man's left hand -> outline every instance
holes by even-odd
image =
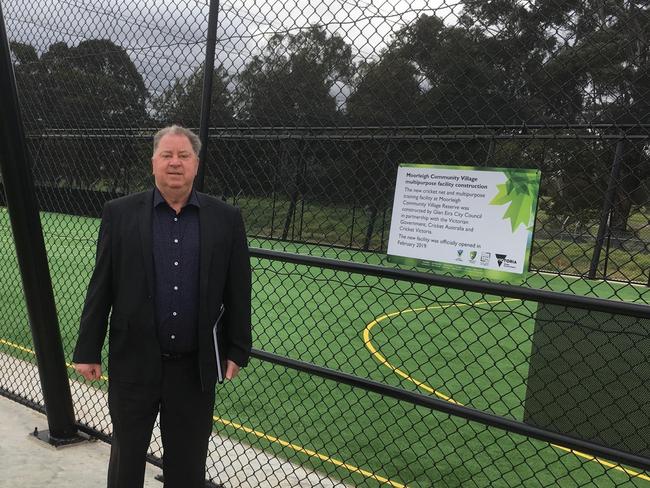
[[[240,368],[236,363],[230,360],[227,360],[227,366],[225,378],[228,380],[232,380],[233,379],[238,375]]]

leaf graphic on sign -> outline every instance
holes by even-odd
[[[518,171],[504,170],[507,179],[505,183],[497,185],[498,192],[496,196],[491,200],[490,205],[504,205],[509,204],[503,217],[505,219],[510,219],[513,234],[520,225],[528,227],[530,223],[534,197],[531,191],[534,187],[537,177],[536,173],[523,173]]]

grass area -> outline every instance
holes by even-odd
[[[535,304],[478,294],[254,259],[254,347],[489,411],[516,420],[522,419],[535,310]],[[254,360],[239,380],[218,389],[214,430],[266,451],[357,486],[587,486],[650,486],[650,482],[542,443],[323,380]],[[44,213],[42,219],[65,353],[71,356],[88,279],[92,270],[98,220]],[[0,286],[2,314],[0,321],[0,350],[25,359],[34,359],[6,342],[32,347],[7,214],[0,214]],[[587,295],[644,302],[649,301],[648,288],[548,275],[532,274],[524,285]],[[382,255],[308,245],[252,239],[250,245],[385,265]]]
[[[575,275],[585,274],[589,271],[594,247],[593,242],[579,243],[547,239],[536,239],[535,248],[532,254],[532,268],[550,272]],[[647,283],[649,279],[648,272],[650,268],[650,254],[637,250],[626,250],[618,248],[613,248],[606,254],[603,248],[596,275],[600,277],[606,272],[609,279],[622,281],[631,281],[641,284]]]
[[[295,211],[287,229],[287,240],[312,242],[324,245],[329,244],[359,248],[363,248],[370,221],[370,213],[361,207],[352,207],[344,205],[324,205],[320,203],[298,200]],[[239,197],[235,202],[241,209],[247,224],[248,234],[273,239],[282,239],[291,201],[280,198]],[[390,220],[389,212],[379,212],[376,217],[368,249],[381,250],[387,243]]]
[[[532,269],[555,273],[586,275],[590,268],[598,227],[598,219],[593,219],[577,229],[570,225],[566,232],[561,232],[562,222],[566,216],[550,215],[541,208],[537,215],[535,245],[532,252]],[[316,202],[298,200],[294,216],[289,222],[287,240],[309,242],[322,246],[333,245],[360,249],[364,247],[370,219],[367,209],[340,205],[326,205]],[[647,246],[643,248],[642,242],[650,243],[650,226],[648,222],[649,208],[639,207],[629,216],[628,223],[630,234],[621,246],[613,245],[607,253],[607,241],[602,249],[597,274],[598,278],[606,275],[610,280],[631,281],[646,285],[649,279],[650,253]],[[282,239],[285,223],[290,206],[289,201],[285,195],[274,198],[239,196],[236,202],[242,209],[250,235],[258,236],[262,239]],[[368,248],[380,252],[386,252],[392,212],[388,209],[377,214]],[[585,242],[573,242],[571,232],[575,232],[575,236],[582,238]],[[547,199],[542,198],[541,207]]]

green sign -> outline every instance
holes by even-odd
[[[528,269],[540,180],[540,170],[401,164],[398,170],[387,257],[390,261],[414,266],[427,267],[439,272],[511,280],[522,278]]]

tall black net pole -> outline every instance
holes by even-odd
[[[46,253],[37,205],[34,185],[19,106],[10,48],[0,5],[0,106],[0,165],[23,284],[49,427],[49,441],[55,445],[76,439],[76,428],[73,408]]]
[[[607,190],[605,196],[601,213],[601,217],[595,245],[588,275],[588,279],[595,279],[606,232],[607,231],[611,210],[613,206],[614,197],[617,187],[620,170],[620,166],[624,152],[625,142],[622,138],[617,144],[616,148]]]
[[[217,26],[218,22],[219,0],[211,0],[210,3],[206,49],[201,107],[200,129],[199,134],[202,145],[199,157],[200,164],[197,176],[195,180],[195,186],[197,190],[202,191],[204,186],[205,168],[207,162],[208,148],[208,137],[212,96],[213,81]]]

